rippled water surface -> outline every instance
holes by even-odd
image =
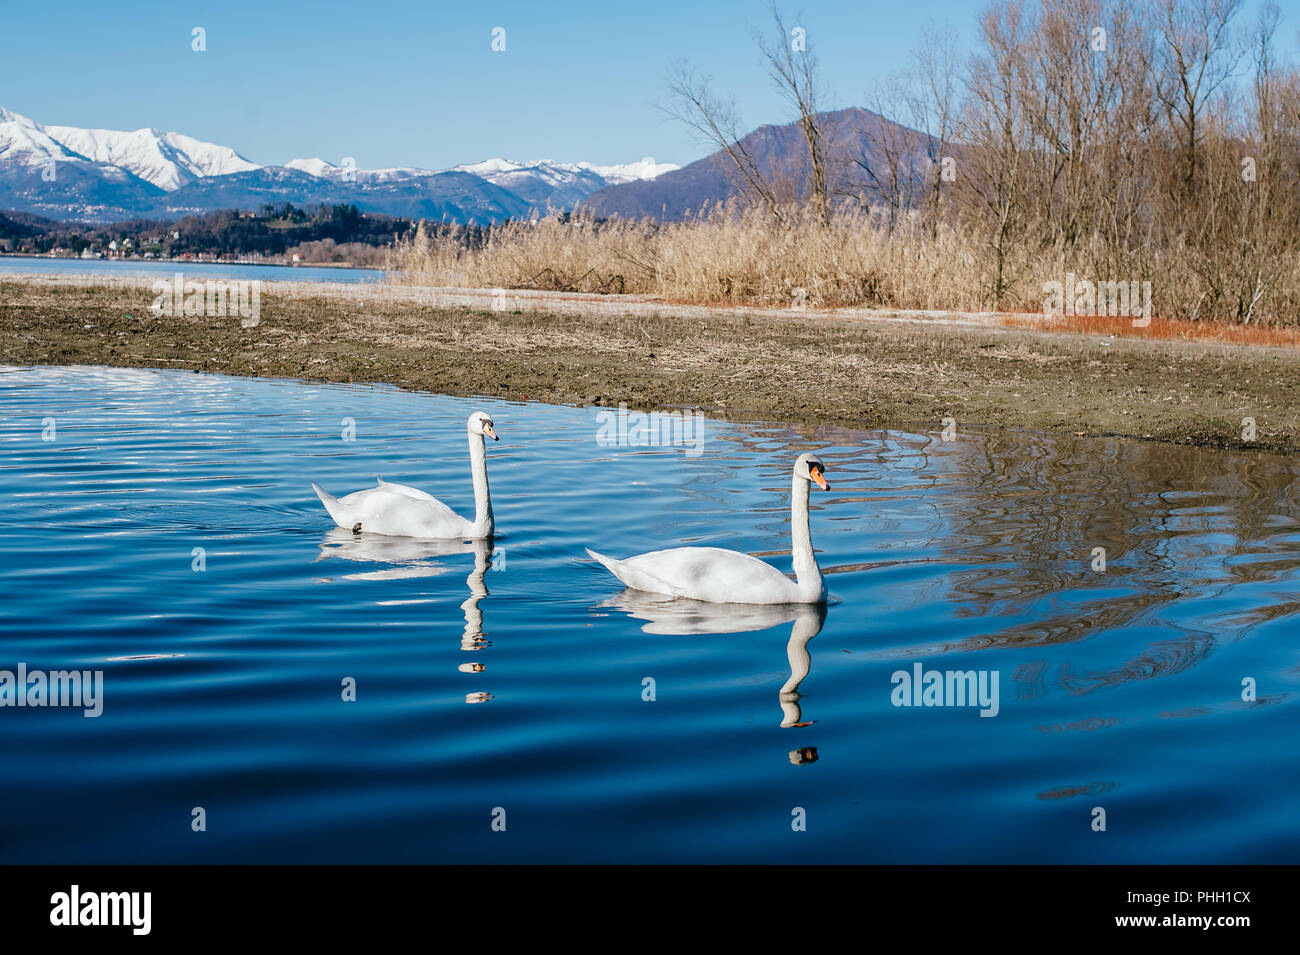
[[[598,445],[598,410],[450,398],[371,388],[137,370],[0,368],[0,668],[103,670],[103,715],[58,708],[0,708],[0,859],[7,861],[394,861],[1125,862],[1298,861],[1296,694],[1300,680],[1300,547],[1294,462],[1121,441],[1004,433],[927,436],[706,422],[702,452]],[[812,534],[833,600],[827,610],[712,608],[633,597],[582,552],[585,545],[619,556],[686,542],[738,548],[789,569],[789,471],[794,456],[812,448],[825,460],[832,490],[813,493]],[[492,548],[357,536],[333,529],[308,482],[342,493],[371,485],[375,474],[430,490],[463,514],[473,509],[463,421],[476,408],[491,412],[503,440],[487,449],[499,537]],[[891,675],[914,667],[998,675],[997,716],[969,707],[895,707]],[[206,810],[206,832],[192,831],[194,807]]]

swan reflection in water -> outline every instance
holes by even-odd
[[[669,597],[631,589],[627,589],[600,603],[597,607],[621,610],[636,620],[646,621],[641,630],[649,634],[676,635],[720,634],[758,631],[793,623],[786,651],[791,674],[777,694],[783,715],[780,726],[784,728],[802,728],[812,724],[803,718],[798,689],[811,670],[811,657],[808,644],[822,629],[826,615],[826,604],[785,604],[769,605],[721,604]],[[815,747],[804,747],[788,753],[791,763],[798,765],[814,762],[819,758]]]
[[[346,529],[334,528],[325,535],[317,561],[335,558],[366,564],[387,564],[391,566],[341,576],[348,580],[386,580],[426,577],[446,573],[451,568],[432,559],[470,553],[474,554],[474,566],[466,580],[470,595],[459,607],[464,612],[465,625],[461,640],[461,651],[473,652],[484,648],[490,644],[483,631],[483,614],[478,602],[489,593],[485,581],[486,572],[492,564],[494,546],[490,538],[465,541],[405,538],[363,533],[355,534]],[[475,661],[460,664],[457,668],[462,673],[480,673],[486,670],[485,663]],[[467,693],[465,703],[480,703],[494,699],[490,692]]]
[[[449,566],[435,562],[433,558],[473,552],[476,544],[487,545],[486,541],[441,540],[409,538],[362,533],[356,534],[347,529],[334,528],[324,535],[316,562],[338,558],[362,564],[390,565],[382,568],[341,575],[346,580],[391,580],[434,576],[448,572]]]

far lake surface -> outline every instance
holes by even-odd
[[[103,715],[90,719],[74,708],[0,708],[0,862],[58,862],[845,862],[1178,863],[1300,861],[1297,692],[1300,688],[1300,513],[1296,461],[1120,440],[992,431],[941,436],[706,422],[700,447],[608,447],[598,442],[602,410],[406,393],[392,388],[244,379],[171,371],[0,366],[0,670],[103,670]],[[788,572],[790,464],[806,449],[821,455],[832,490],[813,492],[812,536],[833,599],[828,609],[705,607],[635,597],[584,554],[584,545],[619,557],[686,543],[752,552]],[[464,515],[473,509],[464,419],[479,408],[491,414],[502,439],[486,449],[499,537],[491,547],[357,536],[335,529],[309,486],[313,479],[337,495],[372,485],[376,474],[430,491]],[[996,716],[972,706],[894,706],[894,673],[923,668],[998,676]]]
[[[25,256],[0,256],[0,277],[10,274],[90,275],[98,277],[147,276],[169,279],[177,272],[185,273],[191,279],[312,282],[331,282],[349,284],[384,281],[385,273],[383,269],[342,268],[315,266],[286,266],[221,263],[31,257]]]

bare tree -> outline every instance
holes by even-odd
[[[724,100],[713,92],[710,78],[700,74],[683,62],[672,66],[667,80],[671,101],[663,110],[688,126],[726,157],[729,177],[746,200],[765,209],[779,223],[789,222],[784,206],[785,192],[778,181],[783,170],[763,167],[747,145],[733,101]],[[815,58],[808,51],[806,41],[796,46],[775,6],[771,7],[776,35],[772,40],[755,37],[776,87],[792,106],[807,149],[808,200],[819,222],[828,225],[830,216],[828,164],[828,145],[818,105],[820,90]]]
[[[969,147],[962,167],[967,171],[959,177],[968,215],[974,219],[975,228],[988,234],[988,243],[993,259],[988,295],[994,307],[1002,307],[1012,284],[1013,257],[1028,220],[1026,169],[1032,157],[1029,126],[1025,112],[1023,92],[1027,20],[1022,0],[1006,0],[987,11],[982,22],[983,51],[972,61],[968,96],[961,124],[962,137]]]
[[[710,78],[700,74],[681,61],[670,69],[668,85],[672,100],[663,110],[696,131],[704,141],[723,153],[729,161],[727,171],[733,184],[747,201],[765,208],[777,221],[784,222],[785,218],[775,187],[747,147],[734,102],[721,100],[713,91]]]
[[[956,36],[950,29],[927,31],[913,55],[911,92],[906,101],[912,127],[923,134],[922,143],[927,161],[928,181],[925,218],[932,238],[937,230],[944,181],[943,164],[948,157],[948,149],[954,137],[958,105]]]
[[[862,171],[872,206],[884,206],[886,232],[892,234],[902,216],[917,204],[918,189],[922,188],[919,161],[923,155],[922,134],[888,118],[906,113],[911,93],[903,76],[894,76],[876,93],[869,104],[875,116],[867,116],[861,130],[863,146],[851,159]]]
[[[760,36],[755,39],[766,61],[774,84],[796,113],[807,151],[809,199],[813,212],[822,224],[829,224],[830,218],[827,151],[827,143],[818,106],[820,91],[814,55],[809,51],[805,35],[798,47],[774,3],[771,9],[775,30],[774,41],[766,41]]]
[[[1194,194],[1197,182],[1198,149],[1202,138],[1201,122],[1207,103],[1235,71],[1242,55],[1242,48],[1230,29],[1231,22],[1239,11],[1242,0],[1158,0],[1156,26],[1160,41],[1155,66],[1154,90],[1182,156],[1182,181],[1184,197]]]

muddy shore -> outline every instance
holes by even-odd
[[[1294,454],[1300,451],[1300,349],[1146,340],[1004,328],[975,316],[764,312],[605,299],[591,303],[512,294],[490,304],[486,292],[462,295],[389,286],[265,283],[257,326],[243,328],[239,317],[174,317],[152,313],[152,280],[48,277],[0,279],[0,362],[11,364],[89,364],[190,369],[231,374],[345,382],[384,382],[432,392],[647,409],[693,407],[718,417],[937,433],[951,417],[958,428],[988,426],[1124,436],[1163,442]],[[1247,418],[1254,420],[1254,440],[1243,437]]]

